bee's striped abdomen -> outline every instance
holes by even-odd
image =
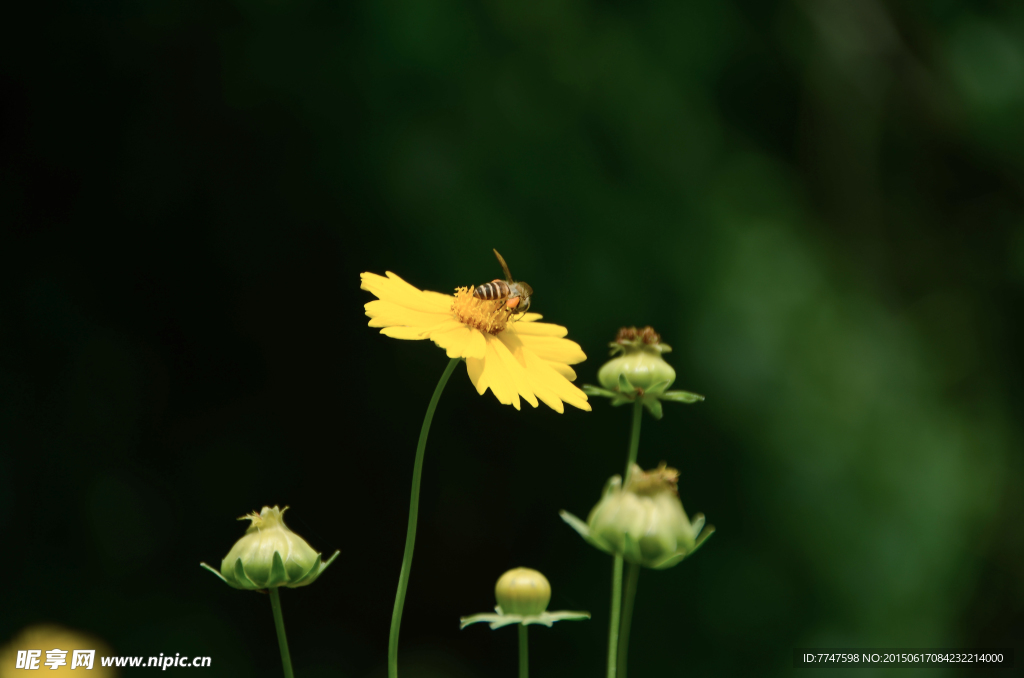
[[[481,285],[475,288],[473,293],[474,297],[486,300],[500,300],[508,297],[509,293],[509,286],[505,281],[499,280],[495,280]]]

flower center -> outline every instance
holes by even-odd
[[[480,299],[473,296],[473,287],[457,287],[454,301],[451,308],[454,317],[461,322],[481,331],[496,335],[505,329],[511,313],[506,307],[505,300],[489,301]]]

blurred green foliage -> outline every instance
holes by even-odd
[[[419,287],[444,291],[497,277],[493,246],[535,290],[532,309],[565,326],[588,354],[579,381],[592,383],[618,326],[652,324],[672,347],[678,387],[707,395],[698,406],[667,406],[664,421],[645,421],[639,461],[650,468],[662,459],[681,470],[680,495],[689,513],[705,512],[719,532],[692,560],[641,577],[630,656],[635,675],[788,674],[793,646],[1013,646],[1024,634],[1024,471],[1020,410],[1024,399],[1024,7],[1011,1],[817,0],[679,2],[263,2],[65,2],[59,10],[26,3],[3,26],[0,266],[8,279],[0,306],[0,513],[6,516],[0,642],[31,622],[50,621],[97,633],[121,653],[211,655],[216,675],[277,675],[275,635],[266,596],[228,590],[197,566],[221,558],[239,534],[234,518],[265,504],[291,504],[290,525],[320,551],[344,551],[323,583],[282,595],[298,675],[383,675],[389,617],[400,562],[415,432],[446,358],[432,345],[388,340],[365,327],[358,272],[392,270]],[[585,515],[625,458],[629,413],[594,398],[595,413],[511,410],[475,393],[460,368],[441,402],[428,447],[419,540],[402,634],[403,675],[513,676],[516,634],[457,628],[459,616],[488,607],[496,575],[519,564],[543,570],[553,586],[552,608],[592,610],[593,621],[533,633],[531,654],[536,675],[595,675],[602,670],[610,562],[561,524],[558,509]]]

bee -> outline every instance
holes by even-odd
[[[504,271],[506,280],[497,279],[474,288],[473,296],[480,299],[495,301],[505,300],[505,308],[512,313],[526,313],[530,307],[533,290],[526,282],[513,282],[508,266],[498,251],[494,248],[494,252]]]

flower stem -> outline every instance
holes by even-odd
[[[528,678],[529,671],[528,666],[528,638],[527,634],[528,628],[525,624],[518,624],[519,651],[519,678]]]
[[[428,434],[434,413],[446,383],[461,359],[453,358],[447,366],[436,387],[425,414],[417,446],[414,465],[407,532],[403,559],[393,613],[389,639],[388,656],[388,678],[397,678],[398,674],[397,658],[400,627],[413,556],[418,518],[418,507],[423,461]]]
[[[617,678],[625,678],[627,674],[627,660],[631,621],[638,582],[640,566],[634,563],[630,563],[627,568],[626,581],[623,604],[619,640],[617,672]]]
[[[630,443],[623,485],[629,481],[633,466],[636,462],[638,452],[643,406],[641,401],[638,397],[634,404]]]
[[[607,671],[607,678],[616,678],[618,641],[619,634],[622,582],[623,559],[621,555],[615,555],[614,560],[612,582],[612,597],[610,614]]]
[[[617,650],[618,654],[616,667],[618,678],[625,678],[627,672],[626,668],[631,621],[639,573],[639,564],[629,563],[625,596],[622,608],[621,626],[618,641]],[[624,484],[628,481],[637,458],[643,407],[641,402],[638,398],[634,404],[630,441]],[[621,577],[616,583],[621,589]],[[621,574],[621,562],[619,573]]]
[[[280,649],[283,668],[285,678],[294,678],[284,625],[279,596],[279,590],[276,586],[268,590],[271,601],[276,631]]]

